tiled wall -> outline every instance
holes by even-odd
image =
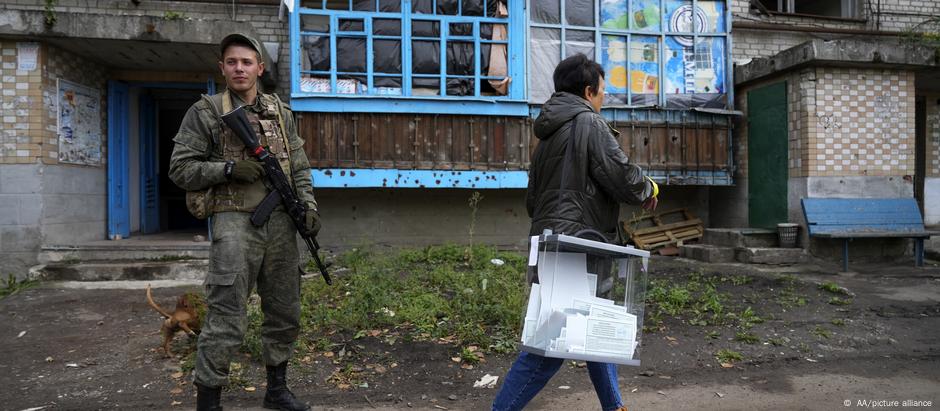
[[[894,70],[831,68],[817,68],[815,75],[815,94],[800,97],[806,99],[805,127],[801,131],[801,140],[805,141],[803,155],[802,174],[810,176],[885,176],[914,174],[915,122],[914,73]]]
[[[27,164],[31,163],[58,164],[59,140],[57,130],[57,109],[56,105],[57,79],[60,78],[99,89],[101,93],[102,157],[104,158],[106,143],[106,84],[107,73],[102,67],[67,51],[47,44],[40,44],[36,68],[31,71],[19,70],[17,62],[17,41],[1,41],[0,46],[2,91],[0,95],[0,119],[2,123],[0,130],[0,164]]]
[[[0,139],[0,164],[22,164],[35,163],[41,155],[41,148],[45,140],[45,126],[43,118],[42,83],[41,67],[37,66],[33,71],[19,70],[17,59],[17,41],[0,41],[0,87]],[[43,54],[41,49],[37,58],[41,61]]]

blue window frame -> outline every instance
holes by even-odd
[[[296,111],[437,113],[528,116],[525,92],[525,32],[523,0],[315,0],[302,2],[290,15],[292,77],[291,104]]]
[[[529,50],[529,101],[540,105],[550,96],[553,89],[551,78],[552,70],[562,58],[581,52],[601,63],[606,70],[607,107],[660,107],[681,109],[699,107],[727,109],[732,107],[730,13],[727,0],[529,0],[529,35],[532,45]]]

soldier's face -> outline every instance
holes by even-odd
[[[264,64],[258,60],[258,53],[251,48],[236,44],[227,47],[220,63],[220,68],[227,84],[228,88],[236,92],[244,92],[253,89],[256,85],[258,78],[264,73]]]

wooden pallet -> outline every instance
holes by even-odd
[[[638,248],[646,250],[651,250],[669,245],[681,245],[685,242],[702,238],[704,231],[703,223],[685,208],[656,213],[641,216],[628,221],[622,221],[621,224],[624,231]]]

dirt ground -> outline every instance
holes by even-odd
[[[720,325],[692,325],[690,315],[666,316],[658,325],[646,315],[647,328],[641,347],[642,367],[620,367],[621,392],[630,410],[719,409],[723,410],[780,409],[822,410],[894,405],[906,409],[918,409],[903,404],[937,407],[940,400],[940,268],[933,262],[918,270],[905,261],[894,264],[852,266],[854,272],[838,274],[835,264],[777,267],[732,264],[712,265],[672,258],[654,258],[649,277],[671,283],[683,282],[691,272],[715,280],[717,291],[727,297],[723,308],[739,317],[748,308],[759,320],[742,329],[738,320]],[[160,344],[160,317],[147,306],[143,289],[64,289],[62,284],[45,284],[0,300],[3,325],[0,337],[0,410],[46,409],[89,410],[100,409],[188,409],[195,405],[190,373],[181,371],[180,358],[166,358],[154,349]],[[459,348],[437,341],[391,342],[385,332],[373,337],[330,336],[330,341],[346,343],[299,353],[288,375],[294,392],[317,409],[488,409],[497,390],[472,387],[486,373],[503,377],[514,357],[486,354],[485,361],[468,370],[452,360]],[[569,361],[528,408],[549,410],[600,409],[582,364]],[[263,367],[251,358],[240,358],[233,388],[222,395],[226,409],[258,409],[264,392]],[[154,289],[155,300],[166,307],[191,286]],[[848,296],[821,290],[818,284],[834,282],[849,292]],[[715,359],[720,349],[736,352],[742,357],[734,362]],[[179,335],[173,345],[178,351],[187,348],[186,336]]]

